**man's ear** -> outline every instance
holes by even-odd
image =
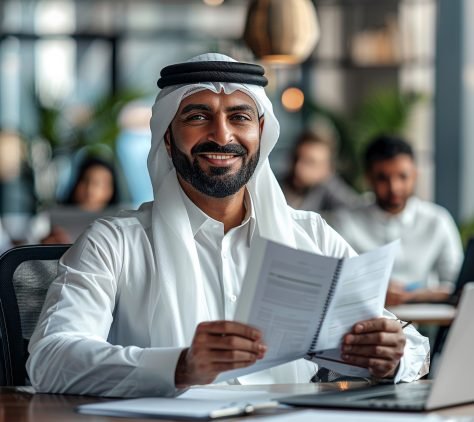
[[[171,130],[169,126],[164,135],[164,140],[166,149],[169,156],[171,156],[171,147],[170,143],[171,135]]]
[[[259,119],[259,124],[260,138],[261,136],[263,131],[264,125],[264,116],[262,115]]]

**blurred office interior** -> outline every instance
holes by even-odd
[[[134,206],[153,198],[145,163],[150,143],[149,117],[157,89],[156,83],[161,67],[207,51],[221,52],[242,61],[256,61],[264,65],[269,79],[267,90],[281,124],[281,138],[271,157],[271,165],[279,178],[288,168],[293,139],[306,127],[329,133],[338,143],[339,156],[338,171],[359,191],[365,190],[359,158],[367,140],[379,132],[400,133],[410,140],[417,154],[420,172],[417,194],[447,207],[466,234],[473,227],[474,197],[471,184],[474,179],[474,118],[474,29],[468,23],[474,16],[474,2],[466,0],[285,0],[264,2],[241,0],[1,0],[0,8],[0,213],[4,228],[13,239],[24,237],[24,219],[62,201],[83,157],[91,154],[116,162],[123,203]],[[307,12],[308,3],[313,4],[316,15]],[[262,39],[270,45],[268,52],[261,44]]]

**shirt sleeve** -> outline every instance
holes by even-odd
[[[118,397],[132,397],[148,395],[171,396],[175,394],[174,373],[182,348],[148,348],[114,345],[107,341],[113,318],[114,309],[119,289],[119,282],[122,265],[123,246],[120,231],[107,221],[97,223],[73,245],[60,261],[58,276],[49,288],[37,326],[29,344],[30,357],[27,362],[27,370],[33,387],[40,392],[64,393]]]
[[[403,330],[406,337],[406,343],[403,357],[401,358],[398,370],[393,380],[394,383],[405,382],[411,382],[421,378],[429,372],[430,358],[430,348],[428,338],[423,336],[411,325]],[[395,315],[384,309],[384,317],[394,319],[396,319]]]

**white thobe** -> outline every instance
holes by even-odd
[[[463,257],[463,252],[459,232],[452,218],[447,210],[438,205],[412,197],[402,212],[396,215],[389,214],[380,209],[376,204],[371,204],[351,210],[338,210],[329,222],[359,254],[400,238],[401,244],[395,260],[392,275],[393,279],[406,285],[414,284],[424,287],[434,286],[439,282],[452,283],[458,274]]]
[[[132,215],[98,220],[71,248],[62,258],[59,265],[59,275],[49,289],[40,319],[29,345],[30,356],[27,367],[32,384],[37,391],[126,397],[176,394],[174,379],[176,364],[183,347],[162,341],[159,333],[155,333],[153,320],[157,298],[149,293],[157,290],[150,287],[156,282],[156,271],[151,230],[151,203],[143,205],[139,219]],[[211,318],[232,318],[249,257],[251,241],[258,229],[249,196],[246,196],[247,214],[241,225],[225,234],[223,224],[207,216],[186,198],[184,202],[188,213],[205,282],[205,297]],[[338,257],[354,255],[353,249],[315,213],[291,210],[292,222],[314,241],[321,254]],[[316,364],[303,360],[237,379],[240,383],[297,382],[308,382],[317,370]],[[427,340],[410,327],[406,332],[408,342],[395,381],[412,381],[419,375],[428,352]],[[179,322],[171,319],[167,321],[169,330],[176,330]]]

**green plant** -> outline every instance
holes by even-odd
[[[90,107],[84,107],[80,108],[66,107],[62,104],[57,104],[50,106],[44,105],[37,97],[36,101],[39,123],[38,134],[44,139],[50,143],[53,152],[62,149],[73,151],[86,147],[93,150],[95,146],[107,145],[113,152],[115,148],[115,142],[120,131],[118,120],[120,112],[127,104],[144,96],[144,92],[133,90],[126,90],[103,98]]]
[[[382,89],[373,92],[362,101],[361,105],[357,110],[351,124],[356,148],[359,152],[364,150],[368,142],[376,136],[385,133],[396,135],[403,135],[406,129],[409,118],[415,105],[425,97],[421,94],[412,92],[406,93],[401,93],[393,89]]]

